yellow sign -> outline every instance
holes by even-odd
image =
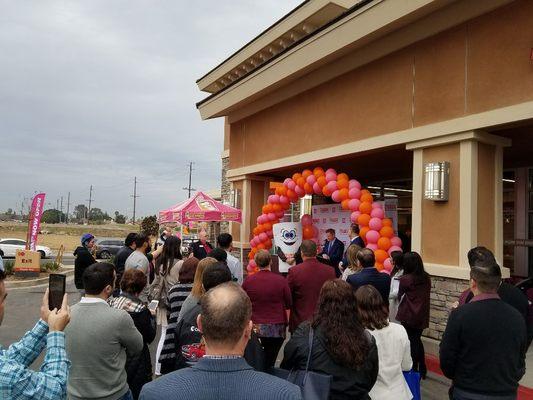
[[[40,265],[41,255],[38,251],[22,250],[18,250],[16,254],[15,264],[14,269],[16,275],[33,276],[33,275],[38,276],[40,272]]]

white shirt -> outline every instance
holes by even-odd
[[[84,304],[105,303],[103,304],[109,305],[106,301],[100,298],[94,297],[87,297],[85,296],[81,298],[79,303]]]
[[[226,249],[227,257],[227,264],[233,277],[236,278],[239,285],[242,285],[243,281],[243,270],[240,261],[228,251]]]
[[[410,343],[404,327],[395,323],[389,323],[388,327],[378,330],[368,330],[375,338],[378,351],[379,367],[378,377],[375,384],[369,394],[372,400],[411,400],[413,397],[401,371],[409,371],[412,367],[412,361],[410,351]]]

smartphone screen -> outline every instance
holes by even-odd
[[[157,309],[159,301],[155,300],[152,300],[149,304],[148,306],[149,310],[154,311]]]
[[[49,309],[52,310],[55,308],[59,310],[61,307],[65,291],[66,276],[61,274],[49,274]]]

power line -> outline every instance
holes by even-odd
[[[93,187],[91,184],[90,189],[90,195],[88,201],[87,199],[88,203],[87,219],[87,223],[89,223],[90,217],[90,213],[91,209],[92,197]]]
[[[61,196],[60,207],[59,221],[60,223],[64,221],[62,221],[63,209],[63,196]]]
[[[65,223],[68,224],[69,218],[70,201],[70,192],[68,192],[67,203],[67,210],[65,218]]]
[[[137,179],[138,178],[134,177],[134,188],[133,195],[130,197],[133,197],[133,215],[132,220],[133,224],[135,224],[136,210],[136,199],[141,196],[138,196],[137,193],[136,189],[137,187]]]
[[[192,197],[191,196],[191,192],[193,191],[195,191],[197,190],[191,187],[192,183],[192,173],[193,169],[192,167],[194,163],[193,162],[189,162],[189,183],[187,188],[184,188],[182,189],[188,191],[188,198]]]

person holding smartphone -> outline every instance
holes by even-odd
[[[31,399],[50,400],[61,399],[65,397],[70,364],[65,349],[65,336],[63,332],[70,320],[70,311],[67,301],[67,295],[64,295],[60,309],[49,310],[49,290],[45,291],[41,306],[40,319],[31,331],[27,332],[19,342],[13,344],[7,349],[0,348],[0,399]],[[3,271],[0,271],[0,326],[3,318],[5,303],[7,295],[4,281],[6,277]],[[34,371],[28,368],[39,356],[44,348],[46,348],[46,355],[40,371]]]

